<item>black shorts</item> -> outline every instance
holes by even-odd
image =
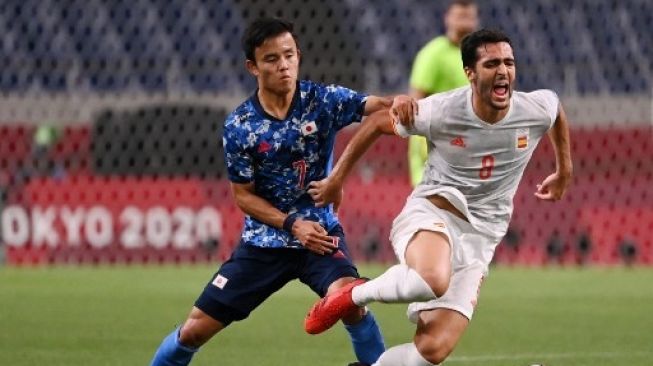
[[[194,305],[226,326],[232,322],[247,318],[251,312],[270,296],[292,280],[298,279],[309,287],[322,298],[331,284],[338,279],[345,277],[359,277],[357,270],[350,258],[341,226],[336,226],[328,235],[339,237],[339,249],[334,255],[318,255],[304,249],[282,248],[264,248],[240,244],[232,254],[231,258],[219,268],[196,301]]]

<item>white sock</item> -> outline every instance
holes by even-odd
[[[387,349],[372,366],[436,366],[425,359],[418,351],[414,343],[407,343]]]
[[[374,301],[389,303],[405,303],[417,301],[427,301],[437,298],[430,287],[418,273],[404,264],[399,264],[391,267],[378,277],[361,285],[354,287],[352,294],[352,298],[355,304],[362,306]]]

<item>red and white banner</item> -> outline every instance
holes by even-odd
[[[109,262],[203,260],[226,256],[238,239],[242,223],[242,215],[232,201],[228,186],[225,182],[194,179],[128,178],[80,176],[60,179],[51,178],[32,180],[19,192],[13,195],[0,212],[0,232],[7,249],[7,261],[14,264],[50,262]]]

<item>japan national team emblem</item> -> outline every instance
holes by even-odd
[[[516,147],[519,149],[524,149],[528,147],[529,133],[529,129],[518,129],[516,132]]]
[[[311,135],[317,132],[318,131],[316,123],[313,121],[309,122],[308,122],[301,125],[301,131],[303,136],[306,136]]]
[[[220,289],[223,289],[226,285],[228,281],[228,279],[227,278],[223,276],[218,274],[212,283],[213,285]]]

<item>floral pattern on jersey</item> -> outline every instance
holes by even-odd
[[[336,132],[348,125],[361,119],[366,96],[344,87],[332,85],[326,86],[308,81],[299,81],[298,93],[285,120],[278,120],[264,114],[254,95],[238,107],[226,120],[223,139],[228,177],[234,183],[254,183],[255,193],[283,212],[299,214],[302,218],[318,222],[328,231],[339,223],[330,207],[316,208],[307,191],[308,182],[324,179],[330,171]],[[262,247],[301,247],[300,243],[288,233],[265,224],[247,215],[241,239],[246,244]]]

